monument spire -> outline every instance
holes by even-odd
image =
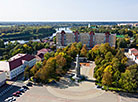
[[[80,63],[79,58],[79,54],[77,54],[76,61],[76,74],[78,78],[80,75]]]

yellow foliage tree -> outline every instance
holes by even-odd
[[[86,44],[84,44],[81,50],[80,55],[84,57],[86,57],[87,53],[87,49]]]

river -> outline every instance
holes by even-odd
[[[53,32],[52,36],[44,38],[44,39],[49,38],[51,39],[55,36],[57,35],[55,34],[62,31],[63,29],[66,33],[67,32],[71,33],[72,31],[71,32],[70,27],[67,28],[60,28],[56,29],[56,33],[54,33]],[[32,40],[14,40],[10,42],[14,43],[16,41],[21,44],[23,44],[29,42],[29,41],[38,42],[41,40],[39,39],[36,39]],[[7,41],[5,42],[3,43],[6,44],[9,42]]]

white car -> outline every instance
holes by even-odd
[[[11,102],[16,101],[16,98],[14,97],[8,97],[8,98],[3,101],[6,102]]]
[[[12,102],[13,98],[14,97],[8,97],[8,98],[3,101],[5,102]]]
[[[12,101],[16,101],[16,99],[17,98],[13,97]]]

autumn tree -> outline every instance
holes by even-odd
[[[107,66],[104,70],[104,72],[102,80],[102,84],[104,85],[111,86],[112,84],[112,76],[113,70],[111,65]]]
[[[81,50],[80,55],[81,56],[86,57],[87,53],[87,49],[86,44],[84,44]]]
[[[56,73],[60,75],[64,74],[65,72],[65,67],[67,63],[65,58],[61,55],[59,55],[55,57],[56,61]]]

